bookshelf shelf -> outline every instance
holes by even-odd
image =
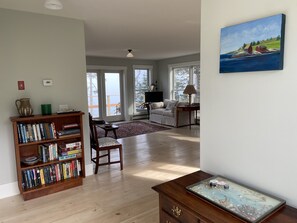
[[[78,156],[80,157],[66,159],[64,160],[53,160],[49,162],[44,162],[46,163],[39,161],[38,163],[34,164],[34,168],[47,166],[50,165],[59,163],[64,162],[73,161],[71,160],[81,159],[81,156]],[[21,163],[21,170],[33,169],[32,168],[33,164],[32,166]]]
[[[83,124],[82,120],[83,112],[75,112],[77,113],[45,115],[36,115],[28,117],[10,117],[13,127],[15,150],[18,184],[20,192],[25,200],[31,199],[53,193],[70,188],[82,185],[85,174],[84,153],[83,130]],[[64,132],[64,126],[73,126],[75,134],[64,135],[60,136],[60,132]],[[63,160],[58,159],[63,156]],[[71,156],[66,154],[75,154]],[[31,163],[30,159],[34,161]],[[66,145],[70,146],[65,148]]]
[[[82,185],[83,181],[83,177],[80,177],[76,178],[70,179],[44,186],[41,186],[34,189],[29,189],[22,192],[22,193],[24,200],[29,200],[35,198],[58,192],[64,190],[68,189]]]
[[[52,143],[61,141],[70,140],[74,139],[81,138],[81,135],[74,135],[76,136],[68,135],[70,136],[65,136],[62,138],[52,139],[46,140],[42,140],[33,142],[23,143],[18,143],[18,146],[21,147],[26,147],[30,145],[36,145],[48,143]]]

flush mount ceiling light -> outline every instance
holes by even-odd
[[[44,4],[44,7],[48,9],[55,10],[61,10],[63,7],[62,3],[58,0],[46,0]]]
[[[132,54],[132,49],[128,49],[128,53],[126,57],[127,57],[131,58],[135,56]]]

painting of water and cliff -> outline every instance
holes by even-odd
[[[278,15],[271,16],[256,20],[227,27],[221,29],[220,56],[220,73],[242,72],[274,70],[283,70],[284,39],[285,29],[285,14],[276,14]]]
[[[263,193],[239,184],[223,177],[219,176],[215,176],[187,187],[187,190],[195,194],[220,207],[225,210],[230,212],[234,214],[240,218],[245,220],[245,222],[254,223],[262,222],[264,218],[265,219],[277,211],[285,205],[285,201],[281,199]]]

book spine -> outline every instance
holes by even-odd
[[[38,123],[37,122],[36,127],[37,135],[38,141],[42,140],[40,129],[40,124]]]
[[[81,147],[81,141],[76,141],[78,142],[66,143],[65,146],[67,148],[80,147]]]
[[[59,158],[59,161],[63,161],[64,160],[76,158],[76,154],[73,154],[69,155],[59,156],[58,160]]]
[[[57,138],[56,131],[55,124],[53,121],[51,124],[53,134],[53,138],[56,139]]]
[[[20,124],[22,136],[22,139],[23,143],[27,143],[26,139],[26,135],[25,128],[24,124]]]
[[[17,129],[18,137],[18,141],[19,143],[23,143],[22,137],[21,134],[20,124],[17,124]]]
[[[43,140],[47,139],[45,137],[44,123],[40,123],[40,129],[42,141]]]
[[[33,140],[34,141],[38,141],[37,131],[36,128],[36,124],[33,124],[32,126],[34,135]]]
[[[74,128],[78,128],[79,126],[79,124],[78,123],[75,123],[71,124],[63,125],[62,128],[64,130]]]
[[[44,185],[45,183],[44,174],[44,170],[42,167],[40,170],[40,175],[41,185]]]

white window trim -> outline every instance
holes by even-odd
[[[128,91],[126,90],[128,85],[127,84],[127,67],[125,66],[111,66],[93,65],[87,65],[87,72],[91,72],[95,70],[109,70],[116,71],[114,70],[121,71],[123,74],[123,83],[121,83],[123,88],[123,94],[122,98],[124,106],[124,112],[123,117],[124,115],[125,120],[129,120],[128,103]]]
[[[169,91],[170,99],[174,98],[173,97],[173,69],[176,68],[190,66],[200,66],[200,61],[192,61],[190,62],[180,63],[174,64],[170,64],[168,65],[169,79],[168,77],[169,83],[168,83],[169,85]]]
[[[133,67],[133,114],[136,115],[141,114],[140,112],[136,112],[135,103],[134,104],[135,92],[135,70],[138,69],[148,69],[149,71],[149,83],[153,83],[152,82],[154,79],[153,69],[153,65],[135,65],[131,66]]]

